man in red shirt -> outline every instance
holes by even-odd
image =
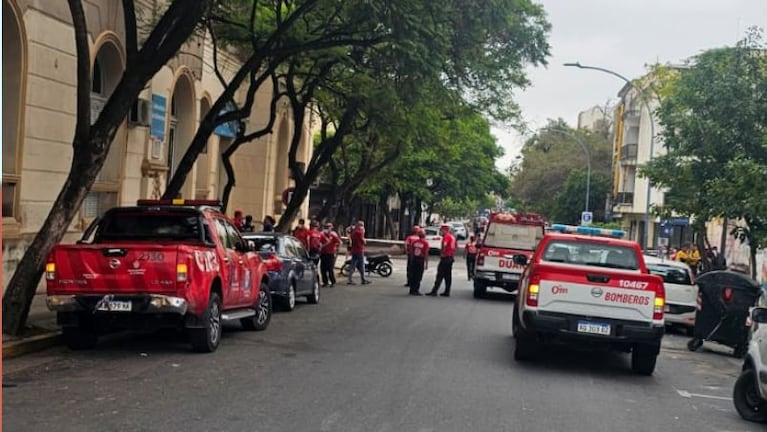
[[[322,286],[333,287],[336,283],[334,271],[338,248],[341,243],[341,237],[334,231],[332,222],[325,225],[324,236],[324,241],[321,248],[320,261],[320,266],[322,282]]]
[[[308,230],[305,225],[305,220],[302,218],[298,220],[298,224],[293,232],[293,236],[296,237],[308,250],[307,238]]]
[[[415,296],[421,296],[420,287],[424,271],[428,268],[428,263],[429,243],[425,239],[425,234],[424,230],[418,229],[417,237],[411,246],[411,267],[408,276],[408,283],[410,290],[409,294]]]
[[[409,286],[410,278],[412,267],[412,244],[419,238],[418,233],[420,232],[420,228],[418,225],[414,225],[411,233],[405,240],[405,251],[407,258],[407,262],[406,273],[407,277],[405,287]]]
[[[466,260],[468,280],[472,280],[474,276],[475,267],[476,261],[476,256],[478,251],[477,242],[475,241],[475,237],[472,233],[469,238],[465,245],[464,252],[463,254]]]
[[[319,222],[313,219],[310,224],[311,228],[306,235],[306,241],[308,253],[315,265],[319,264],[322,245],[325,241],[324,234],[320,232],[318,226]]]
[[[364,255],[366,242],[365,238],[364,221],[359,220],[356,225],[355,229],[350,234],[351,252],[351,256],[350,270],[347,285],[354,285],[353,278],[354,270],[356,269],[360,272],[362,284],[368,284],[371,282],[365,278],[365,259]]]
[[[443,280],[445,281],[445,289],[441,296],[450,297],[450,292],[452,280],[452,266],[454,261],[454,257],[457,247],[457,243],[455,237],[451,234],[449,225],[443,224],[440,228],[440,232],[442,236],[441,251],[440,261],[437,270],[437,274],[435,282],[431,292],[426,295],[437,296],[439,288]]]

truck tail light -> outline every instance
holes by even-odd
[[[51,263],[47,263],[45,269],[45,279],[51,281],[55,280],[56,276],[56,264],[52,262]]]
[[[281,258],[273,253],[266,257],[265,262],[266,267],[267,271],[273,271],[278,272],[282,271],[283,264]]]
[[[540,287],[540,277],[536,275],[532,275],[526,291],[526,305],[532,307],[538,307],[538,302]]]
[[[665,290],[664,286],[662,282],[655,284],[655,297],[653,305],[653,320],[662,320],[664,316],[665,306]]]
[[[188,279],[188,267],[186,263],[178,263],[177,266],[176,270],[177,278],[176,277],[177,282],[186,282]]]
[[[484,265],[485,257],[485,253],[482,251],[480,251],[477,256],[476,259],[476,266],[482,266]]]
[[[732,288],[726,287],[723,291],[722,295],[724,302],[729,303],[731,303],[733,299],[733,293],[734,293]]]

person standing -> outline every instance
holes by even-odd
[[[467,270],[468,280],[472,280],[474,276],[476,260],[477,250],[477,242],[475,241],[475,237],[472,233],[469,238],[465,246],[463,254],[466,260],[466,264]]]
[[[324,232],[323,232],[325,240],[322,244],[320,258],[320,265],[322,284],[323,287],[332,287],[336,284],[335,273],[334,273],[336,258],[338,252],[338,248],[341,243],[341,239],[338,234],[334,231],[332,223],[326,223]]]
[[[319,231],[319,222],[313,219],[310,224],[310,229],[306,235],[306,241],[309,258],[317,265],[319,265],[322,245],[325,241],[324,234]]]
[[[244,213],[240,210],[235,210],[234,215],[233,222],[234,226],[238,229],[236,230],[241,231],[244,223],[243,214]]]
[[[246,215],[244,219],[244,222],[241,228],[241,232],[254,232],[255,228],[253,224],[253,216],[251,215]]]
[[[262,223],[263,223],[263,232],[272,232],[274,231],[274,227],[276,223],[275,219],[270,215],[266,215],[268,216],[265,216]]]
[[[412,246],[415,241],[419,238],[420,227],[418,225],[414,225],[411,233],[405,240],[405,251],[407,258],[406,276],[406,280],[405,287],[409,286],[412,267]]]
[[[436,296],[443,279],[445,283],[445,288],[441,296],[446,297],[450,297],[450,292],[452,280],[452,268],[457,247],[456,239],[450,232],[450,226],[444,223],[440,227],[440,232],[442,236],[440,259],[437,270],[437,274],[434,285],[431,292],[426,295]]]
[[[360,219],[356,224],[355,228],[350,233],[350,241],[351,261],[347,285],[354,285],[353,279],[354,269],[358,270],[360,273],[362,285],[371,283],[365,276],[365,257],[364,255],[366,242],[365,237],[364,222]]]
[[[428,267],[429,242],[425,240],[425,230],[418,229],[417,238],[411,245],[412,262],[410,271],[408,275],[408,285],[410,288],[409,294],[415,296],[421,296],[420,290],[420,286],[424,272]]]
[[[305,225],[305,220],[302,218],[298,220],[298,224],[293,232],[293,236],[297,238],[304,246],[308,250],[307,236],[309,231]]]

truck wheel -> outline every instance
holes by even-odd
[[[382,263],[377,269],[377,273],[381,276],[385,278],[390,276],[393,272],[393,270],[392,265],[386,262]]]
[[[537,348],[537,344],[534,339],[524,334],[523,335],[519,328],[515,339],[514,360],[521,362],[528,361],[534,359]]]
[[[219,294],[211,291],[208,306],[202,318],[203,327],[190,329],[190,339],[193,349],[198,352],[214,352],[217,348],[220,342],[222,334],[221,307],[221,300]]]
[[[267,328],[270,322],[273,310],[272,303],[272,299],[270,294],[268,285],[262,282],[260,289],[257,303],[255,306],[255,315],[250,317],[241,319],[242,326],[247,330],[263,331]]]
[[[307,299],[308,303],[313,304],[318,304],[320,300],[320,286],[319,279],[315,278],[311,294],[307,296]]]
[[[62,333],[68,347],[73,350],[82,350],[94,348],[98,340],[98,336],[94,329],[90,326],[86,324],[80,324],[79,326],[73,327],[62,327]]]
[[[754,370],[750,368],[743,371],[738,378],[735,384],[733,392],[733,401],[736,409],[742,418],[748,421],[757,422],[767,422],[767,402],[760,397],[756,384],[756,379]]]
[[[655,369],[658,355],[657,350],[654,346],[642,345],[635,345],[632,350],[632,355],[631,366],[633,371],[639,374],[649,376],[653,374]]]
[[[289,284],[287,296],[282,299],[282,309],[289,312],[294,310],[296,306],[296,293],[295,282],[291,281]]]
[[[486,285],[482,282],[476,280],[475,279],[474,284],[473,296],[478,299],[480,298],[484,298],[486,294],[487,290],[487,289]]]

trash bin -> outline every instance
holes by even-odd
[[[762,292],[759,284],[748,276],[742,273],[727,270],[708,272],[697,278],[696,282],[699,288],[695,325],[693,332],[693,337],[688,343],[689,351],[696,351],[706,341],[716,342],[734,348],[734,355],[739,358],[744,356],[747,350],[749,333],[746,324],[750,307],[755,304]]]

